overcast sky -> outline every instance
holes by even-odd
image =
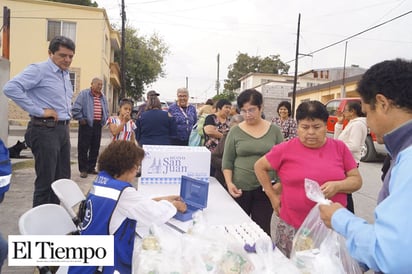
[[[295,65],[293,61],[295,56],[298,15],[301,14],[300,54],[307,54],[315,51],[408,12],[407,15],[348,40],[346,62],[347,67],[353,64],[366,68],[380,61],[400,57],[412,60],[412,0],[319,0],[315,1],[303,0],[211,0],[207,1],[191,0],[124,0],[127,20],[129,24],[138,29],[139,35],[149,36],[156,32],[169,47],[170,53],[166,58],[165,67],[166,77],[159,80],[148,88],[157,90],[163,99],[174,99],[178,87],[185,86],[187,76],[190,95],[195,100],[203,101],[216,93],[215,86],[217,75],[217,54],[220,53],[220,68],[219,79],[223,88],[223,80],[227,78],[228,66],[236,61],[237,53],[246,53],[250,56],[260,56],[279,55],[281,60],[291,66],[289,73],[293,75]],[[298,73],[313,69],[332,67],[344,67],[345,42],[300,59]],[[100,7],[106,9],[111,22],[121,27],[121,0],[96,0]]]

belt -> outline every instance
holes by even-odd
[[[70,121],[71,120],[60,120],[56,121],[52,118],[36,117],[32,117],[31,120],[32,124],[36,126],[54,127],[57,125],[69,125]]]

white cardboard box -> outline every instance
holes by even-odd
[[[211,154],[209,150],[205,147],[177,146],[165,146],[143,145],[145,156],[142,163],[142,172],[140,182],[143,184],[177,184],[181,182],[181,176],[184,175],[205,181],[209,181],[210,173],[210,162]]]

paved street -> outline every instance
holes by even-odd
[[[7,193],[5,198],[2,204],[0,204],[0,215],[1,217],[0,230],[3,236],[19,234],[18,225],[18,219],[23,213],[32,207],[32,198],[34,186],[35,172],[33,167],[22,169],[14,170],[10,189]],[[84,179],[80,177],[77,164],[77,128],[71,128],[70,134],[71,140],[71,160],[73,164],[71,166],[72,174],[71,178],[75,181],[77,181],[85,194],[88,190],[94,177],[93,174]],[[8,141],[8,146],[14,145],[18,140],[23,141],[24,139],[25,127],[17,126],[10,126],[10,129]],[[25,274],[33,273],[34,267],[10,267],[6,261],[1,273],[6,274],[12,273]],[[102,147],[110,143],[110,134],[107,129],[102,132]],[[23,158],[21,159],[12,159],[12,163],[23,162],[29,163],[34,160],[31,158]],[[30,149],[22,151],[21,156],[32,157]],[[53,225],[53,220],[50,220],[50,223],[46,223],[45,225]]]
[[[14,171],[13,173],[11,189],[6,195],[4,202],[0,206],[0,215],[1,217],[0,230],[3,236],[18,234],[18,219],[25,211],[31,208],[32,204],[33,185],[35,174],[33,168],[27,168]],[[361,190],[354,194],[355,210],[358,216],[365,218],[368,222],[373,222],[373,210],[376,204],[376,198],[381,185],[380,174],[380,170],[382,163],[361,163],[360,169],[363,179],[363,185]],[[71,128],[71,138],[72,150],[71,154],[72,162],[72,179],[77,182],[86,193],[93,180],[93,175],[85,179],[80,178],[77,166],[77,128]],[[15,144],[17,140],[23,141],[25,128],[17,126],[11,126],[8,142],[9,146]],[[24,274],[33,273],[33,267],[9,267],[7,261],[3,267],[2,273],[6,274],[11,273],[15,273]],[[110,142],[110,135],[108,131],[104,129],[102,144],[103,147]],[[34,161],[28,157],[24,159],[12,159],[13,163],[24,161]],[[30,150],[25,150],[22,155],[30,157],[31,155]],[[44,225],[53,225],[53,219],[49,222]]]

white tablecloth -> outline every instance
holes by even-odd
[[[209,186],[209,190],[207,206],[203,211],[202,215],[205,222],[209,227],[217,228],[221,231],[226,231],[230,237],[238,242],[242,245],[246,243],[253,244],[258,238],[265,237],[269,237],[241,208],[233,199],[230,195],[214,177],[210,177]],[[151,197],[155,197],[169,195],[179,195],[180,191],[180,184],[142,184],[138,183],[138,191]],[[189,228],[193,225],[192,221],[183,222],[173,219],[168,222],[172,225],[165,225],[160,228],[169,235],[168,237],[178,236],[182,235],[181,232],[187,232]],[[297,273],[295,268],[285,256],[275,248],[274,256],[276,260],[288,269],[287,273]],[[140,239],[137,239],[134,256],[134,269],[133,273],[137,273],[135,262],[139,261],[139,253],[137,250],[141,244]],[[142,238],[148,235],[148,228],[138,226],[137,231]],[[252,254],[250,258],[253,263],[257,264],[261,263],[261,259]],[[243,237],[246,230],[248,237]]]

